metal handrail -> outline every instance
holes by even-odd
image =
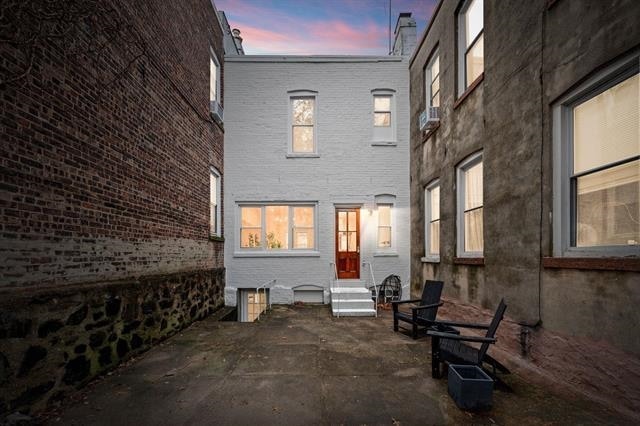
[[[335,283],[335,288],[337,291],[340,287],[339,286],[339,280],[337,270],[337,265],[333,262],[329,262],[330,268],[332,264],[333,266],[332,270],[333,274],[332,278],[330,278],[330,289],[334,289],[333,283]],[[336,303],[337,316],[339,319],[340,315],[340,306],[339,308],[340,302]],[[333,306],[334,301],[333,298],[333,292],[332,294],[332,298],[331,302]],[[340,300],[339,297],[335,300]]]
[[[377,318],[378,312],[378,302],[379,292],[378,287],[376,283],[373,271],[372,263],[370,262],[364,261],[362,262],[363,266],[368,265],[370,273],[371,280],[373,284],[375,296],[375,314]],[[367,288],[371,288],[369,287],[367,286]]]
[[[264,306],[266,311],[268,304],[268,309],[271,309],[271,305],[270,301],[267,297],[267,285],[271,284],[275,284],[276,278],[271,280],[267,281],[260,285],[256,289],[256,295],[259,299],[258,303],[259,303],[260,310],[256,319],[256,322],[260,317],[263,311],[262,307]],[[263,303],[261,298],[259,296],[259,295],[262,288],[265,302]]]

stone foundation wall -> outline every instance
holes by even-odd
[[[16,410],[33,411],[59,404],[69,392],[134,355],[142,352],[196,320],[203,318],[222,306],[225,274],[224,268],[148,277],[122,281],[77,286],[63,290],[0,294],[0,417]]]

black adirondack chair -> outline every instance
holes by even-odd
[[[476,365],[482,368],[485,363],[492,367],[494,371],[486,371],[495,378],[496,369],[507,375],[510,370],[487,354],[489,345],[496,342],[495,334],[502,319],[507,306],[502,298],[490,324],[475,324],[444,321],[436,321],[438,325],[454,327],[478,329],[487,329],[485,337],[477,336],[467,336],[434,330],[428,330],[427,335],[431,336],[432,352],[432,378],[439,378],[441,374],[440,363],[446,363],[455,364]],[[462,342],[472,342],[481,343],[480,348],[475,348]]]
[[[433,325],[436,318],[438,307],[444,303],[440,301],[443,285],[443,281],[438,281],[426,280],[421,299],[402,301],[392,301],[394,327],[394,331],[398,331],[400,321],[406,322],[412,325],[412,335],[413,339],[418,339],[418,327],[429,327]],[[399,309],[400,305],[419,302],[419,305],[409,307],[411,312],[404,312]]]

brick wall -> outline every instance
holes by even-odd
[[[224,284],[223,242],[209,239],[209,169],[212,165],[223,174],[223,128],[209,115],[209,48],[223,59],[222,31],[210,0],[191,0],[182,2],[118,1],[72,3],[81,9],[66,9],[65,25],[39,18],[37,11],[57,14],[59,5],[34,0],[3,5],[3,14],[14,27],[1,37],[29,38],[31,28],[41,27],[33,45],[0,43],[0,253],[0,414],[55,404],[69,391],[222,305]],[[25,6],[36,12],[19,17]],[[46,34],[66,32],[62,38]]]
[[[270,294],[271,303],[293,303],[293,287],[303,285],[325,287],[325,300],[328,304],[329,263],[335,261],[335,204],[362,206],[360,221],[361,226],[360,253],[361,260],[372,261],[377,283],[390,274],[399,275],[408,291],[409,221],[408,140],[408,86],[407,59],[397,56],[365,58],[307,58],[303,57],[269,58],[242,56],[227,59],[227,75],[225,90],[228,95],[225,146],[226,184],[225,226],[227,230],[225,248],[226,264],[229,272],[226,299],[227,305],[236,305],[236,288],[251,288],[271,279],[277,280]],[[317,251],[306,256],[292,254],[243,257],[247,252],[237,254],[239,246],[238,202],[274,202],[317,202]],[[289,90],[316,90],[317,138],[317,158],[288,158],[288,126]],[[391,146],[373,146],[373,89],[393,89],[395,98],[396,138]],[[395,238],[392,256],[381,256],[376,247],[377,239],[375,195],[395,194]],[[368,271],[361,267],[361,279],[369,279]]]
[[[187,3],[172,3],[161,6],[151,2],[113,2],[120,24],[133,27],[146,46],[146,53],[127,67],[136,53],[124,42],[108,46],[99,60],[86,53],[94,40],[80,40],[85,48],[77,48],[87,57],[64,61],[67,51],[54,40],[43,40],[37,51],[31,72],[24,80],[2,87],[0,167],[0,212],[2,216],[0,248],[0,287],[84,282],[127,277],[133,274],[180,271],[222,264],[220,243],[208,242],[208,169],[211,164],[222,172],[223,130],[209,117],[209,45],[222,58],[221,30],[209,0],[194,0]],[[3,63],[22,60],[21,50],[1,44]],[[91,35],[100,39],[106,32],[98,27]]]

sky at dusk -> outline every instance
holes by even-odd
[[[214,0],[217,9],[225,12],[231,27],[240,29],[245,53],[251,55],[279,54],[298,55],[346,54],[365,55],[388,55],[389,1],[391,1],[391,29],[393,33],[399,12],[412,12],[417,24],[417,33],[418,39],[424,30],[438,0]]]

